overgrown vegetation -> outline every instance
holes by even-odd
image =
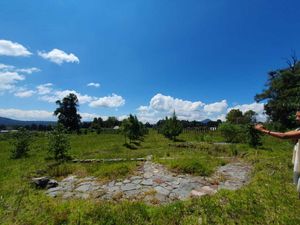
[[[59,161],[69,159],[70,157],[68,154],[68,150],[70,149],[70,145],[68,137],[66,134],[66,131],[63,126],[64,125],[58,124],[55,128],[51,133],[49,139],[49,141],[48,150],[51,155],[53,155],[54,159]]]
[[[256,148],[256,147],[261,145],[261,137],[260,133],[256,130],[254,128],[254,124],[256,121],[256,117],[255,119],[256,114],[255,112],[251,110],[247,111],[244,113],[238,109],[233,109],[227,114],[226,118],[226,122],[221,124],[219,127],[219,130],[224,138],[225,138],[226,142],[235,143],[247,143],[252,147]]]
[[[44,170],[52,176],[66,176],[71,173],[80,176],[88,176],[93,175],[105,180],[122,178],[135,171],[137,164],[128,162],[104,164],[72,164],[67,162],[50,170],[45,166],[52,161],[46,160],[48,139],[46,135],[38,135],[32,141],[30,153],[30,157],[14,160],[9,157],[12,148],[9,137],[0,140],[0,197],[0,224],[7,224],[140,224],[196,224],[200,221],[204,224],[299,224],[300,203],[295,187],[292,183],[292,167],[291,163],[292,151],[292,144],[287,141],[278,140],[271,137],[262,136],[263,145],[258,151],[245,144],[236,144],[221,146],[198,141],[195,134],[191,132],[182,134],[178,137],[193,145],[187,148],[181,148],[168,144],[175,144],[153,130],[151,130],[137,151],[133,151],[123,146],[123,134],[100,134],[90,133],[83,135],[68,134],[71,146],[69,154],[77,158],[88,158],[143,157],[152,153],[156,161],[163,157],[172,157],[179,160],[161,162],[167,166],[172,165],[178,172],[185,171],[197,174],[209,174],[215,163],[216,157],[237,155],[240,159],[250,163],[253,167],[251,182],[242,189],[235,191],[221,191],[217,194],[187,201],[179,201],[171,204],[159,206],[148,206],[139,202],[114,202],[78,200],[63,201],[48,197],[41,191],[34,190],[28,183],[28,179],[39,170]],[[212,141],[224,141],[217,131],[204,134]],[[223,159],[215,164],[221,166]]]
[[[30,149],[30,142],[32,137],[31,136],[29,132],[24,128],[20,128],[14,135],[14,139],[12,141],[13,148],[11,152],[11,158],[16,159],[21,158],[27,156]]]

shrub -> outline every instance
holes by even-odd
[[[16,134],[15,133],[15,138],[13,142],[13,145],[14,147],[11,153],[11,158],[15,159],[23,157],[28,155],[28,151],[30,150],[30,143],[31,137],[29,132],[24,128],[20,128]]]
[[[250,125],[247,125],[247,141],[249,145],[250,146],[256,148],[257,148],[257,147],[262,145],[260,133],[256,130],[254,128],[252,124],[248,124]]]
[[[48,150],[51,155],[52,153],[56,161],[57,160],[65,160],[69,158],[69,157],[67,154],[68,151],[70,147],[70,143],[68,138],[66,134],[66,131],[63,126],[64,125],[58,124],[50,136]]]
[[[225,138],[226,142],[235,143],[244,142],[246,139],[245,135],[245,131],[244,126],[235,124],[233,124],[226,122],[227,123],[222,123],[219,127],[219,129],[221,133],[221,135]]]

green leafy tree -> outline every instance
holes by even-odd
[[[137,117],[130,114],[128,118],[123,120],[121,127],[121,130],[125,137],[125,142],[126,144],[126,139],[127,137],[130,141],[131,144],[132,140],[137,140],[144,136],[147,132],[147,130],[145,126],[137,119]]]
[[[11,154],[11,158],[16,159],[26,156],[27,156],[30,149],[30,145],[31,137],[30,133],[24,128],[20,128],[16,134],[13,142],[13,148]]]
[[[266,102],[264,108],[271,121],[281,125],[278,127],[282,130],[289,128],[294,128],[297,126],[294,118],[295,112],[299,109],[300,103],[300,63],[297,59],[296,55],[294,54],[287,61],[289,68],[280,69],[275,71],[268,72],[268,79],[266,84],[266,88],[260,93],[255,96],[255,100],[258,102]]]
[[[242,111],[241,111],[238,109],[232,109],[226,116],[226,121],[233,124],[238,124],[243,123],[244,119]]]
[[[98,135],[101,131],[103,126],[103,120],[100,116],[99,118],[94,118],[93,122],[92,122],[91,127],[94,131],[95,129]]]
[[[58,123],[62,124],[68,131],[79,131],[80,125],[81,116],[77,113],[77,108],[79,107],[78,102],[77,96],[75,94],[71,93],[68,96],[64,97],[62,101],[61,100],[55,101],[58,106],[58,108],[54,111],[54,115],[58,117]]]
[[[115,117],[111,116],[109,117],[108,117],[106,121],[104,123],[107,128],[113,128],[113,127],[118,125],[119,123],[118,119]]]
[[[62,124],[58,124],[52,132],[51,132],[49,140],[48,149],[49,153],[53,156],[55,160],[64,160],[69,159],[68,152],[68,151],[70,148],[70,142],[66,133],[66,131],[63,126]]]
[[[175,141],[177,136],[182,133],[183,127],[179,120],[177,118],[175,111],[174,112],[171,118],[166,117],[166,118],[162,123],[160,130],[161,133],[166,137],[174,141]]]

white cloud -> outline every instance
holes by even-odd
[[[152,97],[150,101],[149,106],[141,106],[136,110],[138,111],[137,116],[141,121],[146,122],[154,123],[163,118],[167,116],[171,116],[174,110],[179,119],[184,120],[202,120],[207,118],[204,114],[202,108],[205,104],[200,101],[196,101],[194,102],[171,97],[172,96],[166,96],[159,93]]]
[[[219,113],[225,111],[227,109],[228,105],[226,100],[221,100],[223,101],[212,103],[213,104],[208,104],[204,106],[204,112],[211,113]]]
[[[48,94],[52,91],[52,88],[50,88],[54,85],[51,83],[45,83],[47,84],[38,85],[37,88],[37,92],[39,95],[43,95]]]
[[[83,95],[73,90],[64,90],[62,91],[53,91],[52,93],[48,93],[48,95],[44,95],[40,97],[41,100],[46,101],[50,103],[57,102],[55,101],[60,100],[62,99],[71,93],[75,94],[76,95],[78,99],[80,104],[83,104],[88,103],[95,99],[96,98],[91,96],[85,95]],[[45,87],[43,87],[44,89],[45,91]]]
[[[31,67],[33,68],[26,68],[20,69],[16,69],[17,72],[31,74],[35,72],[37,72],[41,71],[41,70],[35,67]]]
[[[19,69],[12,65],[7,65],[0,63],[0,93],[5,91],[16,92],[14,96],[21,97],[27,97],[31,96],[34,92],[23,92],[26,90],[23,88],[17,88],[16,84],[20,81],[25,80],[25,76],[23,75],[24,73],[31,74],[31,73],[40,71],[39,69],[34,67],[30,68],[25,68]]]
[[[24,46],[18,43],[7,40],[0,40],[0,55],[9,56],[30,56],[32,53],[27,50]]]
[[[35,93],[36,93],[35,91],[31,90],[21,90],[14,93],[16,94],[13,94],[17,97],[24,98],[30,97]]]
[[[38,55],[45,59],[50,60],[50,61],[60,65],[65,62],[70,63],[79,63],[79,60],[77,56],[72,53],[68,54],[65,52],[61,50],[57,49],[54,49],[49,52],[44,52],[38,51]]]
[[[12,65],[8,65],[2,64],[0,62],[0,70],[3,71],[16,72],[21,73],[32,74],[32,73],[41,71],[40,69],[35,67],[27,68],[20,68],[22,69],[16,68],[16,67]]]
[[[159,93],[160,94],[157,94],[153,97],[152,98],[150,102],[150,107],[156,110],[170,111],[168,112],[170,112],[175,110],[176,112],[183,111],[193,111],[198,109],[199,107],[205,105],[200,101],[194,102],[183,100],[176,98],[174,98],[170,96],[166,96]]]
[[[139,119],[144,122],[156,123],[158,120],[171,116],[174,110],[175,110],[177,117],[181,120],[187,120],[192,121],[194,120],[201,121],[205,119],[217,120],[220,119],[224,121],[226,117],[226,113],[230,111],[232,108],[228,108],[228,104],[226,100],[219,101],[214,103],[206,104],[201,101],[197,101],[193,102],[192,101],[184,100],[160,94],[156,94],[150,101],[148,106],[143,105],[137,108],[137,115]],[[263,104],[259,103],[253,103],[251,104],[238,105],[233,108],[238,108],[244,112],[250,109],[258,113],[257,119],[263,122],[266,118],[264,111]]]
[[[90,102],[89,106],[92,107],[108,107],[113,108],[123,106],[125,103],[125,99],[121,96],[114,94],[113,94],[110,96],[101,97],[91,102]]]
[[[56,118],[53,116],[53,112],[51,112],[43,110],[23,110],[12,108],[8,109],[0,109],[0,116],[14,119],[23,120],[53,120]]]
[[[92,83],[88,83],[87,86],[92,87],[96,87],[96,88],[100,87],[100,84],[99,83],[95,83],[91,82]]]
[[[25,79],[26,78],[22,75],[21,75],[16,72],[6,72],[0,71],[0,92],[1,92],[14,89],[15,85],[18,81],[21,81]]]
[[[7,65],[0,63],[0,70],[4,71],[2,70],[8,71],[14,69],[15,67],[11,65]]]
[[[1,109],[0,107],[0,117],[12,118],[13,119],[29,121],[37,121],[42,120],[51,121],[55,121],[58,119],[54,116],[52,111],[40,110],[24,110],[13,108],[5,109]],[[78,112],[81,116],[82,117],[82,121],[91,121],[96,117],[100,117],[104,120],[105,120],[109,117],[108,116],[96,114],[94,113]],[[125,115],[120,115],[122,116],[117,116],[117,119],[121,121],[125,118],[129,117]]]

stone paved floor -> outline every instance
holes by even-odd
[[[230,163],[224,166],[218,168],[216,172],[210,177],[204,177],[188,175],[179,175],[171,172],[161,165],[147,160],[135,175],[127,178],[127,179],[108,182],[103,184],[99,183],[95,177],[78,178],[74,176],[70,176],[62,180],[57,187],[48,189],[46,192],[49,196],[56,197],[61,197],[65,199],[72,198],[82,198],[84,199],[91,198],[116,201],[124,199],[135,200],[140,200],[152,204],[168,203],[178,199],[183,200],[192,197],[199,197],[205,195],[210,195],[214,194],[221,189],[226,189],[235,190],[239,188],[248,181],[250,166],[239,163]]]

